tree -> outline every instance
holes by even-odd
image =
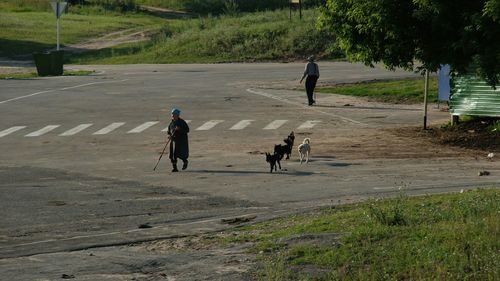
[[[334,34],[340,47],[350,60],[363,62],[367,65],[382,62],[391,70],[399,67],[409,70],[421,70],[438,71],[440,64],[450,64],[453,70],[462,73],[475,66],[478,73],[493,85],[498,85],[500,76],[500,0],[337,0],[328,0],[326,7],[322,11],[319,22],[321,28]],[[420,63],[421,67],[415,68],[416,60]]]
[[[486,2],[484,13],[485,11],[485,15],[490,17],[495,21],[500,21],[500,0],[491,0]]]

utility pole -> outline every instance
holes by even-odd
[[[427,128],[427,100],[429,84],[429,72],[426,68],[425,73],[425,81],[424,98],[424,125],[423,127],[425,131]]]
[[[299,0],[299,16],[300,14],[299,18],[302,19],[302,2],[303,1]]]

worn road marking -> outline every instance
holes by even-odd
[[[126,123],[123,122],[115,122],[100,130],[92,134],[95,135],[103,135],[109,133],[114,130],[120,127]]]
[[[26,95],[2,101],[0,101],[0,104],[3,104],[9,102],[26,98],[36,96],[41,94],[59,91],[64,90],[74,89],[77,88],[82,87],[99,84],[110,83],[115,83],[127,81],[129,79],[123,79],[125,80],[113,81],[95,82],[78,85],[74,86],[57,89],[42,91],[31,94]]]
[[[160,122],[158,121],[149,121],[151,122],[146,122],[139,126],[127,132],[128,133],[139,133],[153,126]]]
[[[375,187],[372,189],[377,190],[393,190],[397,188],[395,187]]]
[[[308,109],[308,110],[313,111],[324,114],[330,116],[338,118],[345,122],[348,122],[360,125],[369,126],[367,123],[360,122],[349,118],[332,113],[321,110],[314,106],[308,106],[301,103],[291,101],[271,94],[249,88],[250,89],[247,89],[248,92],[266,97],[277,100],[297,106]]]
[[[76,134],[84,130],[93,125],[94,124],[81,124],[67,131],[59,135],[61,136],[71,136]]]
[[[289,120],[275,120],[267,125],[267,126],[262,129],[266,130],[270,130],[277,129],[286,123]]]
[[[209,130],[216,126],[218,124],[224,122],[224,120],[211,120],[205,123],[201,126],[196,129],[197,130]]]
[[[321,121],[317,120],[309,120],[300,125],[297,129],[309,129],[313,128],[316,124],[321,123]]]
[[[55,129],[61,125],[49,125],[43,128],[33,132],[26,135],[24,136],[29,137],[35,137],[43,135]]]
[[[16,126],[12,127],[8,129],[4,130],[0,132],[0,137],[3,137],[20,130],[26,128],[26,126]]]
[[[241,120],[236,124],[231,127],[230,130],[241,130],[245,128],[251,124],[251,122],[256,121],[254,120]]]

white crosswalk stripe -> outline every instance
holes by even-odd
[[[161,131],[163,132],[168,132],[168,126]],[[184,120],[185,122],[189,124],[192,120]]]
[[[115,122],[103,128],[98,131],[94,132],[93,135],[102,135],[107,134],[120,127],[126,123],[122,122]]]
[[[201,126],[196,129],[197,130],[209,130],[216,126],[218,124],[224,122],[224,120],[211,120],[205,123]]]
[[[153,126],[160,122],[158,121],[149,121],[151,122],[146,122],[139,126],[127,132],[128,133],[139,133]]]
[[[251,122],[256,121],[254,120],[241,120],[230,128],[230,130],[241,130],[245,128],[251,124]]]
[[[8,135],[15,132],[23,129],[27,127],[25,126],[15,126],[13,127],[12,127],[8,129],[1,131],[0,132],[0,138]]]
[[[318,120],[309,120],[307,121],[302,124],[297,128],[298,130],[305,129],[310,129],[312,128],[317,124],[322,122]]]
[[[274,120],[274,121],[270,123],[265,127],[262,129],[266,130],[270,130],[277,129],[286,123],[289,120]]]
[[[82,132],[95,124],[91,123],[86,123],[84,124],[80,124],[58,135],[61,136],[72,136]],[[159,121],[148,121],[128,131],[127,134],[139,134],[161,122]],[[253,124],[256,120],[245,119],[237,122],[231,127],[224,130],[236,131],[246,129]],[[92,135],[104,135],[109,133],[126,124],[125,122],[115,122],[93,133]],[[25,135],[27,137],[36,137],[41,136],[61,126],[62,125],[48,125],[38,130]],[[224,120],[209,120],[204,123],[195,129],[197,131],[207,131],[213,129],[219,124],[226,121]],[[277,130],[290,120],[274,120],[265,126],[262,130]],[[297,128],[297,130],[311,129],[323,121],[320,120],[308,120],[301,123]],[[13,126],[13,127],[0,131],[0,138],[7,136],[16,132],[27,128],[27,126]],[[162,133],[168,131],[168,127],[161,130]],[[189,124],[193,120],[184,120]]]
[[[36,137],[41,136],[55,129],[61,125],[49,125],[45,127],[33,132],[26,135],[24,136],[29,137]]]
[[[88,128],[94,124],[89,123],[91,124],[81,124],[67,131],[66,131],[59,135],[61,136],[71,136],[76,134]]]

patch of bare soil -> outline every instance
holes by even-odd
[[[493,118],[488,120],[477,120],[461,123],[455,126],[441,127],[432,127],[427,130],[423,130],[420,128],[403,128],[395,130],[396,134],[412,138],[420,138],[435,144],[451,147],[456,147],[468,149],[479,150],[486,152],[494,152],[498,153],[500,150],[500,132],[490,130],[491,126],[495,120]]]
[[[347,159],[427,159],[465,157],[485,157],[488,153],[500,154],[500,132],[489,129],[490,122],[478,121],[463,123],[456,126],[444,127],[434,126],[425,130],[420,126],[391,128],[385,129],[367,129],[354,135],[337,136],[333,139],[316,140],[315,145],[317,153],[327,155],[335,155]]]
[[[226,237],[234,234],[222,232],[213,234],[204,234],[196,236],[181,237],[173,239],[168,239],[131,245],[130,247],[134,252],[142,254],[148,253],[158,255],[169,261],[168,263],[162,262],[157,265],[154,272],[149,272],[148,275],[153,278],[156,277],[160,278],[150,280],[179,280],[177,281],[191,280],[256,280],[257,274],[255,270],[257,262],[255,256],[249,252],[252,243],[225,244],[221,241]]]
[[[386,129],[368,129],[354,136],[339,136],[332,140],[326,140],[316,141],[316,150],[319,155],[335,155],[344,159],[358,160],[377,159],[428,159],[457,157],[457,155],[474,154],[476,152],[465,149],[458,150],[453,148],[430,142],[428,137],[421,137],[421,129],[412,127],[410,128]]]
[[[143,5],[139,7],[141,8],[140,9],[146,12],[148,12],[154,15],[162,17],[168,19],[177,19],[192,18],[197,16],[197,15],[190,13],[187,12],[168,9],[157,7]]]

